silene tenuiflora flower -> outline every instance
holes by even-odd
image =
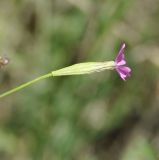
[[[24,88],[40,80],[50,77],[59,76],[74,75],[91,74],[89,73],[100,72],[106,70],[111,70],[116,69],[116,70],[122,79],[125,81],[125,79],[131,75],[131,70],[130,68],[126,66],[125,56],[124,54],[125,44],[123,44],[120,49],[115,61],[96,62],[87,62],[75,64],[71,66],[66,67],[58,70],[52,71],[52,72],[39,77],[34,79],[19,86],[8,91],[4,93],[0,94],[0,98],[4,97]],[[6,59],[2,59],[0,56],[0,59],[4,65],[8,63],[8,60]]]
[[[125,47],[125,43],[124,45],[123,43],[115,60],[115,61],[96,62],[87,62],[75,64],[71,66],[66,67],[52,72],[52,75],[55,76],[73,75],[90,74],[90,73],[99,72],[106,70],[111,70],[116,69],[116,70],[120,76],[125,82],[126,78],[130,76],[131,70],[129,67],[125,66],[126,63],[125,58],[124,51]]]
[[[130,77],[131,73],[131,69],[129,67],[125,66],[126,64],[126,62],[124,53],[125,45],[126,47],[125,43],[123,44],[122,45],[115,60],[115,68],[118,73],[123,80],[126,81],[124,80],[128,77]]]

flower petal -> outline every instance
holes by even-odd
[[[123,80],[126,80],[124,79],[128,77],[132,74],[129,73],[131,73],[131,69],[129,67],[125,66],[120,66],[116,67],[116,69],[118,73]]]
[[[124,55],[124,51],[126,44],[125,46],[125,42],[121,47],[115,60],[116,63],[118,63],[122,61],[123,59],[124,61],[125,56]]]
[[[125,80],[126,77],[127,76],[121,73],[119,73],[120,76],[125,82],[126,78]]]
[[[122,72],[126,74],[131,72],[131,69],[129,67],[125,66],[121,66],[117,68]]]
[[[115,64],[118,66],[121,66],[126,64],[126,61],[124,59],[119,62]]]

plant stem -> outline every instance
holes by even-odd
[[[46,74],[37,78],[34,79],[30,81],[19,86],[8,91],[4,93],[0,94],[0,98],[2,98],[9,95],[22,89],[34,83],[43,79],[45,79],[49,77],[52,77],[53,76],[52,73],[47,73],[49,74]]]
[[[75,64],[64,68],[53,71],[52,72],[39,77],[34,79],[19,86],[8,91],[4,93],[0,94],[0,98],[2,98],[9,95],[22,89],[34,83],[43,79],[45,79],[49,77],[56,76],[60,76],[73,75],[77,75],[88,74],[96,72],[100,72],[106,70],[111,70],[115,68],[115,62],[113,61],[107,61],[103,62],[87,62]]]

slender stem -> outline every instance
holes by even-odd
[[[0,94],[0,98],[4,97],[20,90],[36,82],[49,77],[56,76],[73,75],[90,74],[90,73],[99,72],[108,69],[114,69],[116,64],[115,63],[114,61],[107,61],[105,62],[87,62],[75,64],[58,70],[52,71],[52,72],[39,77],[34,79],[19,86],[8,91],[4,93]]]
[[[53,76],[52,73],[48,73],[48,74],[41,76],[30,81],[19,86],[4,93],[0,94],[0,98],[2,98],[9,95],[22,89],[34,83],[43,79],[45,79],[49,77]]]

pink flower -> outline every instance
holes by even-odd
[[[120,51],[119,51],[117,56],[115,60],[115,68],[118,73],[123,80],[125,81],[125,79],[131,75],[130,72],[131,74],[131,69],[129,67],[125,66],[126,62],[125,59],[124,50],[126,45],[124,44],[123,44],[120,49]]]

